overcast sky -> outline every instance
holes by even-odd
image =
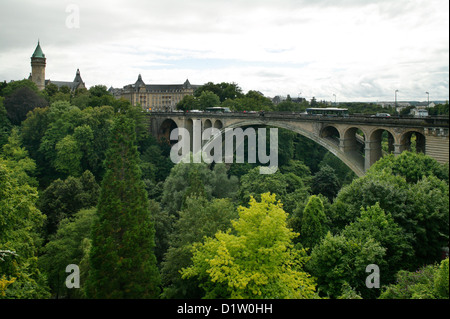
[[[398,89],[398,100],[414,100],[425,101],[429,91],[431,100],[449,100],[449,0],[182,0],[114,0],[110,1],[62,0],[0,0],[0,81],[21,80],[31,73],[30,58],[39,39],[47,60],[46,79],[73,81],[77,67],[88,87],[98,84],[120,88],[135,81],[140,73],[146,84],[181,84],[188,78],[192,84],[235,82],[246,92],[255,89],[267,96],[288,95],[332,101],[392,101]]]

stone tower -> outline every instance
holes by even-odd
[[[45,87],[45,72],[46,60],[45,55],[42,51],[39,41],[38,42],[37,46],[31,58],[31,64],[32,70],[31,75],[31,79],[37,86],[39,90],[43,90]]]

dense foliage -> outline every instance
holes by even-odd
[[[125,100],[117,100],[101,85],[74,92],[50,84],[41,92],[29,80],[3,84],[0,88],[0,298],[335,298],[370,299],[379,298],[448,298],[448,260],[443,255],[443,247],[448,249],[449,227],[449,165],[442,165],[424,154],[406,151],[399,155],[386,155],[373,165],[365,176],[359,178],[335,156],[305,137],[283,129],[279,129],[279,171],[270,175],[259,174],[259,164],[173,164],[169,156],[171,145],[149,135],[147,114]],[[277,103],[256,91],[243,92],[236,83],[207,83],[177,106],[185,111],[221,105],[237,111],[260,111],[302,112],[309,106],[325,106],[324,102],[287,99]],[[66,266],[76,264],[80,270],[80,288],[68,288]],[[368,265],[377,265],[380,272],[380,288],[369,288],[366,283]],[[346,105],[354,113],[370,113],[378,111],[377,106],[359,103]],[[448,104],[436,106],[433,112],[448,114]]]

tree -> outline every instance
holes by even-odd
[[[351,183],[351,181],[357,177],[355,173],[344,163],[338,158],[330,152],[327,152],[323,158],[319,165],[319,169],[324,166],[327,165],[333,168],[337,178],[341,185],[341,187],[350,183]]]
[[[5,285],[0,290],[0,298],[22,299],[45,298],[49,296],[46,282],[38,266],[38,250],[40,243],[39,233],[45,219],[45,216],[37,209],[36,204],[38,194],[36,188],[32,187],[25,183],[18,181],[15,177],[14,170],[7,167],[0,157],[0,272],[1,276],[0,281],[0,285]]]
[[[92,245],[90,253],[90,267],[88,296],[94,298],[156,298],[159,294],[159,285],[160,281],[154,251],[154,226],[151,221],[147,195],[139,167],[134,122],[122,115],[118,115],[114,122],[111,132],[108,150],[105,163],[106,171],[102,184],[97,209],[97,217],[93,225],[92,238]]]
[[[3,157],[7,166],[15,171],[15,178],[17,178],[19,182],[27,184],[31,186],[38,186],[37,180],[35,178],[36,168],[36,164],[34,160],[30,158],[28,153],[26,149],[22,147],[22,143],[18,128],[14,127],[12,130],[7,143],[3,147]]]
[[[213,82],[208,82],[197,89],[194,93],[194,97],[200,97],[203,92],[211,92],[215,94],[220,98],[220,103],[228,100],[232,100],[243,96],[241,88],[235,83],[228,83],[224,82],[216,84],[212,83]]]
[[[2,147],[7,141],[8,136],[12,126],[7,116],[7,112],[4,106],[3,102],[4,98],[0,96],[0,151]]]
[[[216,198],[226,198],[235,199],[239,186],[239,181],[237,177],[232,175],[228,176],[226,165],[221,163],[215,165],[212,171],[211,183],[212,193],[211,195]]]
[[[353,288],[364,298],[375,297],[375,293],[366,287],[365,281],[368,274],[365,271],[367,265],[376,264],[381,268],[383,265],[383,259],[386,249],[372,238],[364,239],[351,237],[349,238],[343,235],[332,235],[329,231],[323,241],[312,250],[310,261],[306,264],[306,268],[317,280],[318,288],[320,295],[327,296],[331,298],[337,298],[343,294],[346,290],[348,285]]]
[[[434,279],[434,289],[435,295],[439,298],[449,299],[449,258],[445,258],[441,263],[438,270],[436,271]]]
[[[82,259],[89,254],[86,250],[85,240],[90,241],[90,231],[96,212],[94,208],[89,209],[83,209],[78,212],[71,218],[65,218],[60,223],[56,233],[50,237],[49,242],[45,245],[43,254],[40,260],[43,270],[45,270],[52,293],[57,298],[80,298],[84,297],[84,289],[86,285],[86,277],[87,269],[81,268]],[[65,271],[67,265],[76,263],[80,268],[80,273],[85,275],[80,277],[80,289],[68,289],[65,284],[65,280],[68,274]]]
[[[182,98],[182,99],[177,105],[177,109],[185,111],[187,111],[200,108],[199,107],[199,102],[197,98],[191,95],[187,95]]]
[[[170,246],[165,256],[161,271],[164,286],[163,297],[168,299],[177,298],[202,298],[202,290],[198,288],[198,281],[195,279],[181,279],[180,270],[191,265],[192,254],[191,250],[193,243],[202,241],[205,236],[212,236],[220,230],[224,231],[231,226],[231,220],[236,218],[237,214],[234,206],[229,199],[214,199],[210,201],[201,196],[191,196],[186,199],[185,204],[180,212],[180,218],[175,222],[173,231],[170,237]]]
[[[269,192],[275,194],[279,200],[283,201],[284,196],[287,194],[287,182],[284,175],[279,171],[273,174],[259,174],[259,167],[254,167],[256,168],[251,169],[247,174],[241,177],[241,184],[239,190],[238,197],[241,205],[245,205],[249,203],[252,196],[257,200],[261,200],[260,199],[261,194]]]
[[[95,179],[91,172],[85,171],[80,178],[69,176],[64,180],[58,179],[52,182],[41,194],[39,201],[39,209],[47,216],[46,225],[46,232],[48,236],[55,233],[61,220],[73,217],[81,208],[90,208],[96,206],[99,192],[99,187],[95,180]]]
[[[432,264],[420,267],[417,271],[410,271],[402,270],[397,273],[396,277],[397,279],[395,284],[391,284],[383,288],[380,299],[449,299],[449,279],[448,264],[449,258],[441,261],[440,265],[436,264]]]
[[[18,88],[5,98],[4,102],[4,106],[7,112],[8,119],[10,120],[13,125],[20,125],[22,121],[26,120],[27,113],[37,107],[43,107],[47,106],[47,102],[44,98],[40,96],[34,91],[26,86]]]
[[[331,202],[337,194],[340,188],[340,183],[335,173],[334,169],[327,165],[324,165],[319,168],[321,169],[314,175],[314,177],[312,181],[311,190],[313,194],[321,194],[328,198]]]
[[[186,198],[185,193],[191,184],[190,177],[192,171],[196,170],[198,178],[203,184],[205,188],[205,197],[210,199],[212,190],[210,184],[211,172],[205,163],[186,163],[180,162],[172,168],[170,174],[164,182],[163,192],[161,202],[162,207],[171,215],[177,215],[179,210],[182,208],[183,200]]]
[[[48,116],[49,112],[49,108],[47,107],[45,108],[36,108],[31,111],[28,115],[26,120],[22,122],[21,127],[21,135],[24,147],[27,149],[31,157],[36,160],[38,166],[41,166],[40,163],[44,162],[41,155],[39,151],[41,140],[45,133],[49,124],[49,120]]]
[[[414,253],[411,243],[412,239],[410,234],[406,234],[404,230],[397,224],[389,213],[385,213],[383,209],[382,210],[377,202],[375,205],[365,209],[361,207],[361,215],[353,222],[346,226],[341,234],[348,238],[357,238],[363,240],[368,238],[372,238],[379,243],[382,247],[386,248],[386,253],[384,258],[386,266],[385,268],[380,268],[380,271],[383,275],[383,283],[386,284],[392,282],[396,273],[401,269],[408,268],[411,263],[411,260]]]
[[[422,153],[419,153],[405,151],[396,157],[393,153],[385,156],[371,166],[370,171],[373,172],[379,172],[383,170],[388,170],[391,174],[405,177],[406,181],[409,183],[416,183],[425,176],[427,177],[432,175],[444,181],[449,182],[448,168],[441,164],[431,157]]]
[[[214,93],[207,91],[205,91],[201,93],[201,94],[198,98],[199,105],[199,109],[203,110],[207,109],[206,108],[219,106],[220,102],[220,101],[219,97],[215,94]]]
[[[1,91],[1,95],[5,97],[9,96],[10,95],[15,91],[18,89],[25,87],[29,88],[32,92],[39,93],[39,91],[36,84],[32,81],[27,79],[23,79],[25,80],[13,81],[9,82]]]
[[[365,176],[355,180],[349,185],[342,188],[333,204],[332,224],[336,224],[342,227],[355,220],[359,216],[361,207],[373,206],[378,202],[381,209],[390,214],[394,220],[405,232],[411,240],[411,244],[415,253],[413,266],[417,267],[424,264],[429,264],[440,259],[440,248],[448,244],[449,228],[449,187],[445,180],[440,180],[433,175],[423,177],[416,183],[408,183],[402,175],[392,175],[392,171],[387,168],[380,171],[369,171]]]
[[[302,219],[301,224],[301,242],[303,246],[308,248],[312,248],[320,242],[322,238],[326,235],[327,231],[326,224],[326,217],[324,212],[324,208],[323,204],[321,200],[318,196],[312,195],[309,199],[307,204],[304,210]]]
[[[81,165],[81,161],[83,154],[80,149],[80,146],[72,135],[68,135],[58,142],[55,147],[57,154],[54,163],[56,170],[72,176],[80,176],[82,168]]]
[[[304,251],[297,250],[293,247],[292,239],[298,235],[287,228],[286,221],[287,215],[282,208],[281,203],[275,199],[275,195],[266,193],[261,195],[261,201],[257,202],[254,198],[251,198],[249,208],[238,207],[239,219],[232,221],[232,228],[226,232],[217,232],[213,238],[207,237],[204,242],[194,245],[193,250],[192,266],[182,270],[183,278],[197,278],[202,282],[201,286],[205,291],[205,298],[280,298],[315,298],[315,285],[311,277],[301,269],[307,258]]]

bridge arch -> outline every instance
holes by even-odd
[[[162,140],[161,139],[165,140],[169,143],[171,142],[170,139],[170,134],[174,128],[175,129],[179,127],[178,126],[174,120],[170,119],[165,119],[159,127],[157,137],[158,141]]]
[[[338,129],[334,126],[332,125],[328,125],[321,129],[319,136],[322,138],[327,139],[331,142],[339,146],[340,140],[340,133]]]
[[[212,123],[210,119],[206,119],[203,124],[203,129],[213,128],[212,127]]]
[[[425,153],[426,149],[426,138],[422,131],[416,130],[408,130],[401,135],[400,140],[400,144],[401,150],[399,151],[404,151],[406,150],[411,151],[412,149],[412,145],[415,144],[415,151],[419,153],[420,152]]]
[[[222,121],[217,119],[216,119],[214,123],[214,128],[219,129],[219,130],[223,128],[224,126]]]
[[[385,128],[377,128],[370,133],[369,140],[373,142],[376,142],[383,151],[384,152],[389,153],[389,154],[394,152],[395,150],[395,146],[394,146],[396,142],[395,138],[395,134],[390,130]]]
[[[259,120],[247,120],[233,123],[224,127],[220,129],[220,135],[216,135],[206,142],[204,146],[207,147],[217,138],[222,138],[225,132],[225,128],[238,128],[242,127],[255,126],[274,127],[289,130],[301,135],[313,141],[326,149],[341,160],[343,162],[358,176],[363,176],[365,172],[364,171],[364,166],[362,162],[355,163],[354,159],[348,156],[338,148],[340,147],[335,143],[325,138],[321,137],[306,130],[300,127],[295,126],[287,124],[283,122],[278,122],[272,123]],[[325,132],[337,133],[333,130],[336,130],[338,134],[340,132],[334,127]]]

